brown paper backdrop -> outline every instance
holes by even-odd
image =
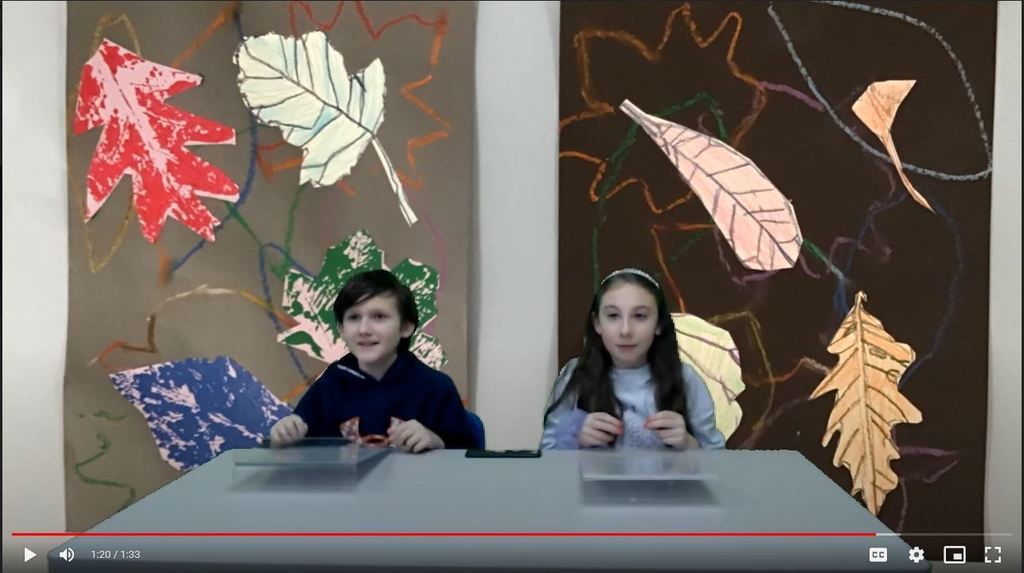
[[[231,59],[241,37],[274,32],[289,36],[291,12],[298,34],[327,27],[329,42],[343,54],[349,74],[380,58],[386,71],[385,120],[377,135],[398,170],[406,176],[408,199],[421,221],[411,228],[405,223],[375,153],[369,148],[344,180],[353,196],[337,187],[305,189],[296,207],[298,170],[293,168],[269,174],[256,168],[250,193],[240,211],[249,229],[227,216],[227,203],[209,199],[201,200],[224,224],[214,243],[207,244],[172,273],[166,284],[157,284],[161,261],[180,262],[200,237],[170,218],[156,247],[142,238],[134,210],[129,216],[127,230],[106,267],[91,273],[86,245],[91,241],[97,263],[112,248],[131,196],[130,178],[123,179],[94,219],[83,225],[81,207],[87,169],[101,129],[69,137],[68,162],[70,205],[70,295],[64,413],[68,530],[86,529],[180,475],[161,458],[143,416],[111,386],[108,372],[192,357],[232,356],[281,398],[304,382],[285,345],[277,343],[275,326],[260,308],[239,296],[193,298],[169,305],[157,317],[155,354],[115,350],[107,356],[110,369],[89,362],[116,339],[145,347],[148,315],[166,298],[202,285],[248,291],[262,299],[259,242],[285,245],[291,217],[291,255],[314,273],[320,269],[325,250],[359,229],[366,229],[385,253],[385,263],[392,268],[406,257],[421,261],[442,273],[437,316],[427,331],[439,338],[450,360],[444,368],[467,399],[466,313],[468,252],[473,173],[475,3],[420,2],[310,3],[314,24],[298,2],[241,2],[238,23],[229,20],[188,51],[230,3],[124,2],[68,3],[68,98],[70,126],[80,74],[95,41],[105,37],[131,50],[135,32],[143,58],[166,65],[183,58],[177,68],[203,76],[203,84],[169,100],[169,104],[236,129],[236,145],[200,145],[189,149],[226,173],[243,188],[252,158],[248,115],[236,85],[238,70]],[[299,150],[286,144],[265,154],[264,167],[301,157]],[[267,269],[266,281],[275,309],[282,304],[282,280]],[[316,376],[325,365],[297,350],[296,357],[306,375]],[[279,129],[260,125],[256,133],[261,146],[282,141]],[[278,252],[266,251],[266,269],[282,262]],[[414,165],[408,160],[409,141],[424,143],[411,146]],[[426,26],[402,15],[416,14]]]
[[[902,393],[923,412],[923,423],[897,425],[894,435],[904,457],[892,464],[900,479],[878,514],[889,528],[904,533],[982,532],[987,422],[989,273],[990,151],[994,81],[996,4],[975,2],[872,3],[864,10],[797,2],[563,2],[561,24],[559,276],[559,361],[578,354],[583,324],[595,279],[619,267],[637,265],[673,279],[688,311],[729,329],[740,351],[746,389],[739,399],[745,416],[728,447],[799,450],[844,490],[852,488],[848,470],[832,467],[835,439],[825,448],[820,444],[835,394],[809,402],[807,398],[823,377],[806,359],[830,368],[838,362],[825,349],[858,290],[868,293],[867,308],[897,340],[912,345],[918,358],[903,377]],[[729,143],[752,159],[793,203],[805,241],[797,267],[769,275],[743,269],[718,232],[681,230],[678,226],[711,222],[707,210],[695,199],[667,208],[690,191],[661,150],[640,130],[632,146],[626,138],[632,122],[616,108],[626,98],[651,115],[691,100],[667,119],[721,138],[716,114]],[[840,128],[813,93],[783,39],[783,28],[819,92],[843,122],[874,150],[883,147],[852,113],[850,107],[871,82],[892,79],[918,80],[896,116],[892,135],[903,162],[958,176],[957,180],[911,172],[908,177],[937,207],[933,215],[909,198],[888,161],[873,157]],[[942,544],[969,545],[968,558],[980,560],[982,547],[976,539],[908,536],[930,556],[942,555]],[[975,114],[956,65],[941,43],[919,26],[879,13],[890,9],[934,28],[960,60],[978,106]],[[828,258],[848,278],[843,284],[824,264]],[[628,149],[619,171],[615,172],[616,152]],[[595,180],[600,202],[587,199]],[[764,495],[771,495],[771,476],[764,476]],[[677,292],[666,291],[676,313]],[[602,101],[616,111],[601,114]]]

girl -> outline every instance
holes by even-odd
[[[616,444],[628,447],[691,449],[724,449],[724,437],[715,425],[714,405],[704,382],[692,367],[680,362],[675,330],[664,296],[657,281],[646,272],[631,267],[612,272],[604,279],[595,295],[587,318],[582,355],[565,364],[556,381],[551,400],[544,417],[542,449],[592,447],[603,447]]]

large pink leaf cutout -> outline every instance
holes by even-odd
[[[235,144],[235,131],[228,126],[188,113],[166,103],[165,99],[199,85],[202,77],[149,61],[105,39],[96,52],[83,67],[73,123],[73,133],[79,134],[100,126],[105,126],[92,158],[88,173],[85,221],[90,220],[102,206],[125,173],[132,174],[134,200],[144,237],[152,243],[158,239],[167,216],[171,216],[208,240],[214,241],[213,227],[219,222],[204,206],[197,197],[211,197],[233,202],[239,198],[238,185],[222,172],[186,149],[187,144]]]
[[[647,114],[626,99],[619,108],[641,126],[668,157],[711,214],[713,219],[742,264],[750,269],[767,271],[791,268],[796,262],[803,242],[795,213],[790,202],[751,160],[721,141],[685,127]]]

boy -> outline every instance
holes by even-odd
[[[347,435],[353,432],[377,441],[384,441],[405,451],[414,453],[443,448],[465,449],[474,447],[473,430],[453,382],[446,374],[430,368],[409,351],[410,338],[420,322],[413,293],[387,270],[373,270],[352,277],[341,290],[334,303],[333,310],[349,353],[327,367],[299,402],[293,414],[278,421],[271,429],[271,443],[276,446],[288,445],[305,437],[341,437],[344,424]]]

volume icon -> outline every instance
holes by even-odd
[[[70,547],[60,552],[59,552],[58,556],[63,559],[67,562],[71,562],[75,556],[74,550]]]

